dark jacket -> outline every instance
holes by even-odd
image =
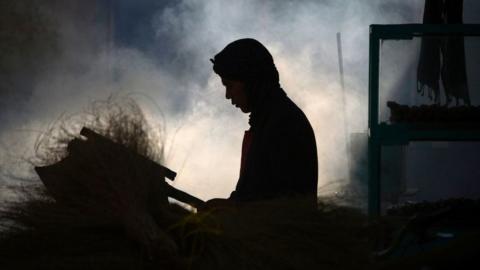
[[[290,99],[282,89],[278,88],[273,91],[269,91],[267,96],[262,97],[261,103],[256,105],[257,110],[253,111],[250,116],[250,122],[251,144],[244,157],[245,161],[235,190],[229,198],[236,201],[253,201],[299,195],[306,196],[315,200],[317,191],[318,168],[316,144],[313,130],[305,115]]]

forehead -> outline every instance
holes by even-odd
[[[221,79],[222,83],[222,84],[226,85],[227,84],[231,84],[232,82],[232,80],[222,77]]]

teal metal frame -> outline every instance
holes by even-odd
[[[432,25],[422,24],[404,24],[400,25],[370,25],[369,52],[369,98],[368,125],[369,125],[368,136],[368,213],[371,218],[375,218],[381,216],[381,152],[382,146],[391,145],[406,145],[411,141],[480,141],[480,124],[474,127],[427,125],[395,124],[379,123],[379,77],[380,45],[383,40],[405,40],[425,36],[480,36],[480,24],[457,24],[453,25],[441,24]]]

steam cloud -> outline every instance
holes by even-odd
[[[179,173],[175,186],[201,198],[227,197],[234,188],[238,177],[241,143],[244,129],[248,129],[247,117],[224,100],[225,93],[219,79],[212,71],[209,59],[231,41],[246,37],[258,39],[271,51],[280,74],[281,85],[292,99],[304,110],[315,130],[319,157],[319,185],[348,178],[345,144],[345,131],[341,88],[339,81],[336,33],[342,34],[345,77],[347,132],[364,132],[367,124],[368,26],[374,24],[420,23],[423,10],[423,1],[407,0],[373,1],[369,0],[359,1],[226,1],[218,0],[206,1],[184,0],[168,2],[157,9],[150,19],[151,44],[116,44],[108,35],[108,21],[82,17],[83,13],[63,5],[63,14],[52,14],[59,38],[59,57],[43,64],[42,76],[36,81],[31,96],[26,98],[21,112],[0,115],[1,119],[9,118],[11,124],[0,129],[2,171],[12,171],[12,165],[19,166],[14,157],[30,153],[33,139],[38,135],[31,130],[42,130],[61,113],[74,113],[95,99],[103,99],[114,93],[130,93],[138,98],[152,124],[166,128],[166,165]],[[95,6],[94,1],[78,1],[77,6]]]

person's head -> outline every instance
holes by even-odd
[[[251,112],[257,101],[268,89],[262,89],[267,85],[269,89],[279,87],[279,76],[272,57],[266,48],[261,43],[254,39],[247,38],[237,40],[229,44],[211,60],[213,64],[213,70],[222,78],[222,83],[226,88],[226,98],[231,100],[232,104],[246,113]]]

